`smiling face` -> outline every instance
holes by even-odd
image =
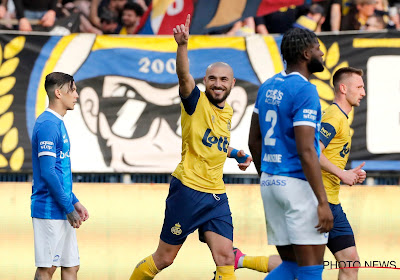
[[[229,95],[235,83],[235,80],[233,76],[233,72],[231,68],[228,64],[218,62],[210,65],[206,71],[206,75],[204,78],[204,83],[206,88],[205,92],[207,97],[211,103],[220,107],[224,107],[226,99]]]

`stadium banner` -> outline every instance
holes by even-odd
[[[77,230],[77,234],[81,265],[78,276],[80,280],[109,279],[128,279],[136,264],[143,258],[153,253],[157,246],[163,221],[165,202],[168,192],[168,184],[90,184],[76,183],[73,191],[89,212],[90,218]],[[341,202],[354,231],[360,261],[359,278],[365,280],[388,279],[400,279],[400,204],[394,198],[400,195],[400,186],[382,186],[376,187],[357,186],[341,188]],[[29,207],[30,203],[31,183],[2,183],[0,190],[0,205],[8,211],[0,211],[0,223],[3,225],[0,230],[0,258],[1,262],[0,279],[8,279],[19,280],[32,279],[35,272],[33,231]],[[240,248],[244,253],[255,256],[277,254],[275,247],[267,244],[266,228],[259,185],[228,185],[227,190],[234,227],[234,245]],[[215,266],[208,248],[204,243],[199,242],[197,231],[189,236],[171,267],[162,271],[156,279],[194,280],[212,279]],[[338,271],[333,255],[327,250],[325,251],[323,280],[337,280]],[[265,274],[247,269],[240,269],[235,272],[237,279],[265,279]],[[53,280],[60,280],[60,271],[54,274]]]
[[[10,34],[0,33],[0,58],[0,171],[30,172],[32,168],[30,139],[35,120],[45,109],[48,101],[44,87],[45,76],[50,72],[57,71],[73,74],[80,95],[79,102],[73,111],[69,111],[64,118],[72,144],[71,155],[73,172],[118,172],[167,173],[172,172],[180,160],[181,145],[180,102],[175,66],[176,46],[173,37],[97,36],[90,34],[74,34],[66,36],[24,35],[16,33]],[[332,76],[338,67],[353,66],[364,70],[367,96],[349,115],[353,136],[353,143],[349,161],[363,160],[399,162],[400,158],[400,133],[398,105],[400,101],[399,89],[400,35],[396,33],[356,33],[339,35],[320,35],[321,47],[325,54],[325,70],[311,77],[310,81],[317,86],[323,110],[333,101]],[[279,51],[281,36],[269,36],[227,37],[198,35],[190,38],[189,48],[190,70],[199,88],[204,91],[203,77],[207,66],[216,61],[228,62],[233,68],[237,82],[228,99],[234,111],[231,130],[231,146],[249,152],[247,143],[251,117],[258,88],[262,82],[284,68]],[[241,173],[235,160],[227,159],[224,172],[230,174]],[[256,174],[253,165],[246,173]]]

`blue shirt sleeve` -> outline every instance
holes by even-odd
[[[294,100],[293,115],[294,113],[293,122],[293,126],[303,125],[307,125],[316,128],[318,121],[318,114],[320,111],[320,103],[319,99],[318,94],[314,85],[309,84],[301,88],[299,93],[295,96]]]
[[[76,194],[72,193],[72,205],[75,205],[75,203],[79,202],[79,201],[75,195]]]
[[[321,128],[319,132],[320,137],[320,141],[323,143],[325,147],[327,147],[332,139],[334,138],[336,134],[336,130],[335,129],[331,124],[324,122],[321,123]]]
[[[182,103],[184,107],[186,112],[188,115],[192,115],[195,111],[198,101],[200,97],[200,91],[196,85],[195,87],[187,98],[184,98],[181,96]]]
[[[51,195],[54,199],[62,208],[66,214],[70,213],[75,209],[70,199],[65,193],[58,177],[56,173],[55,168],[56,158],[51,156],[39,156],[40,166],[40,170],[41,178],[45,181],[49,191]]]
[[[44,121],[38,129],[37,132],[38,157],[45,156],[43,155],[51,156],[55,158],[56,158],[56,146],[57,140],[60,136],[59,137],[58,129],[57,125],[53,122],[49,121]]]

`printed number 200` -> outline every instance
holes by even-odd
[[[264,144],[267,146],[275,146],[276,142],[276,139],[271,137],[272,136],[274,132],[274,128],[277,122],[277,115],[276,111],[272,110],[268,110],[266,116],[265,121],[267,122],[271,122],[271,126],[268,130],[264,139]]]
[[[162,74],[165,69],[168,73],[172,74],[176,74],[176,64],[175,59],[171,58],[165,63],[160,59],[156,59],[152,61],[147,57],[144,57],[140,59],[139,63],[140,67],[139,71],[143,73],[149,73],[151,68],[152,72],[156,74]]]

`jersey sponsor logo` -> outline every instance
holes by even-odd
[[[349,155],[350,149],[349,147],[348,149],[348,143],[346,143],[343,147],[342,152],[341,150],[340,155],[343,159],[348,153]]]
[[[50,141],[42,141],[38,144],[40,144],[40,149],[43,150],[52,150],[54,145],[54,143]]]
[[[218,150],[225,152],[227,152],[227,148],[229,145],[229,143],[227,137],[221,137],[223,136],[218,137],[214,135],[211,134],[212,130],[208,128],[205,133],[202,139],[202,142],[205,146],[210,147],[211,147],[215,144],[217,144]]]
[[[281,179],[266,179],[268,180],[264,180],[261,182],[261,186],[269,186],[273,185],[280,186],[286,186],[287,184],[287,180]]]
[[[63,159],[67,157],[69,158],[70,156],[70,152],[68,151],[64,153],[63,151],[60,151],[60,158]]]
[[[178,223],[176,223],[175,226],[174,225],[171,229],[171,233],[175,235],[179,235],[183,233],[182,232],[181,225]]]
[[[312,109],[303,109],[303,118],[305,119],[316,120],[317,116],[317,111]]]
[[[332,133],[327,131],[323,126],[320,131],[322,135],[326,138],[329,138],[330,137]]]
[[[274,90],[267,90],[266,95],[266,97],[265,102],[272,105],[277,105],[279,106],[281,101],[283,97],[283,92],[277,89],[272,89]]]
[[[281,162],[282,158],[282,155],[280,154],[265,154],[263,160],[263,161],[270,162],[274,162],[281,163],[282,161]]]

